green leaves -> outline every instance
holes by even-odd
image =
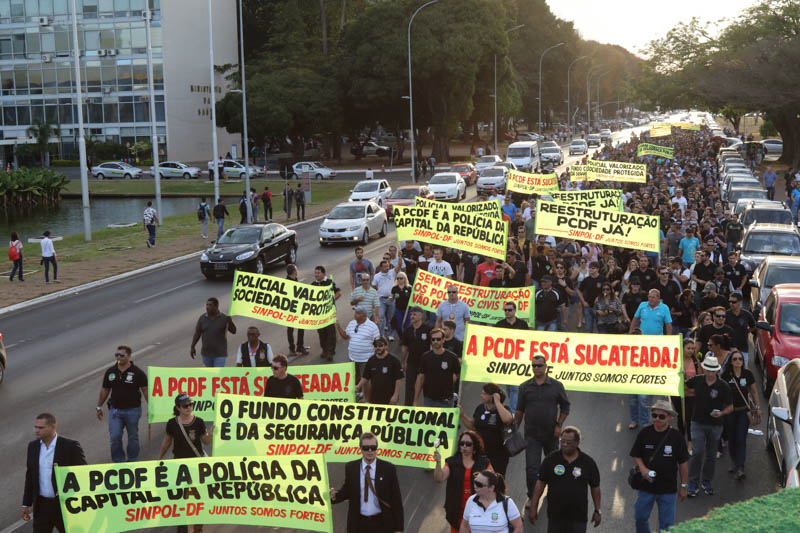
[[[15,207],[33,206],[41,202],[47,205],[56,204],[61,190],[65,188],[69,181],[65,176],[49,169],[33,168],[21,168],[10,173],[0,173],[0,196],[8,199],[1,204],[7,209]]]

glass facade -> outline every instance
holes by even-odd
[[[44,120],[60,126],[62,139],[60,150],[63,157],[72,159],[77,131],[77,113],[72,24],[72,0],[0,0],[0,126],[5,140],[26,136],[26,130],[34,120]],[[109,141],[134,144],[137,140],[151,141],[145,22],[142,17],[146,0],[77,0],[81,82],[83,96],[85,135],[99,141]],[[153,15],[151,30],[153,53],[153,79],[158,134],[165,137],[166,131],[160,0],[149,0]]]

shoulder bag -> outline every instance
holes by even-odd
[[[759,410],[753,408],[748,398],[750,396],[748,392],[748,397],[745,397],[741,389],[738,384],[735,384],[735,387],[744,401],[748,414],[749,421],[751,426],[758,426],[761,421],[761,414]],[[735,375],[732,372],[732,378],[736,379]]]
[[[643,490],[652,484],[644,479],[639,470],[638,466],[633,466],[630,471],[628,477],[628,483],[631,488],[635,490]],[[672,428],[667,428],[664,435],[658,445],[650,456],[648,460],[643,463],[649,468],[649,464],[664,444]]]
[[[511,457],[515,456],[522,452],[526,447],[526,441],[519,431],[516,422],[511,422],[513,423],[504,426],[503,431],[503,444],[507,451]]]
[[[175,417],[175,420],[191,450],[194,452],[197,457],[202,457],[206,456],[205,452],[200,453],[194,444],[188,436],[183,424],[180,421],[178,417]]]

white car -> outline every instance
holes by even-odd
[[[577,154],[586,155],[588,151],[588,147],[586,141],[582,139],[576,139],[571,142],[569,149],[569,155]]]
[[[388,224],[385,210],[373,201],[357,203],[342,203],[333,208],[325,217],[319,228],[319,246],[325,246],[331,243],[340,242],[359,242],[364,245],[368,244],[370,238],[376,234],[382,237],[386,235],[388,230]]]
[[[479,158],[475,164],[475,169],[479,172],[484,169],[495,165],[503,161],[503,159],[497,155],[487,155]]]
[[[492,191],[499,192],[504,192],[506,188],[509,171],[506,167],[498,166],[492,166],[484,169],[480,172],[476,186],[478,194],[487,193]]]
[[[393,191],[387,180],[382,179],[380,180],[364,180],[357,182],[355,186],[351,191],[348,201],[355,202],[373,201],[383,208],[386,201]]]
[[[143,174],[142,169],[135,167],[123,162],[105,162],[91,168],[91,174],[99,180],[103,180],[105,178],[122,178],[126,179],[141,178]]]
[[[336,176],[336,172],[319,162],[298,162],[293,165],[291,179],[296,179],[304,176],[306,172],[313,178],[317,180],[323,180],[332,179]]]
[[[549,162],[556,166],[563,164],[563,154],[561,148],[557,146],[556,147],[548,146],[542,148],[540,152],[540,158],[543,166]]]
[[[442,201],[447,200],[458,201],[466,197],[466,185],[463,178],[456,172],[445,172],[435,174],[427,183],[429,188],[434,194],[436,200]]]
[[[159,164],[159,177],[162,179],[169,179],[174,177],[188,179],[196,179],[200,177],[201,169],[197,167],[190,166],[184,163],[176,161],[166,161]],[[154,176],[154,167],[150,167],[149,174]]]
[[[242,162],[230,159],[222,159],[217,161],[224,166],[223,173],[224,178],[232,178],[245,179],[245,166]],[[252,165],[249,166],[249,176],[252,178],[257,176],[262,173],[259,168]],[[213,168],[213,161],[208,161],[208,167],[210,178],[213,178],[214,169]]]
[[[766,139],[762,141],[764,149],[765,154],[782,154],[783,144],[781,139]]]

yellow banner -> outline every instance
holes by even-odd
[[[440,305],[448,299],[447,288],[451,286],[457,287],[459,291],[459,299],[467,304],[469,308],[471,321],[494,324],[505,318],[503,308],[504,302],[514,302],[517,307],[517,318],[525,320],[533,328],[535,315],[534,309],[535,293],[535,287],[507,288],[497,288],[476,286],[456,281],[425,271],[417,271],[411,295],[411,305],[416,305],[428,311],[435,313]]]
[[[262,274],[235,271],[229,311],[230,316],[243,316],[299,329],[318,329],[336,323],[336,309],[332,285],[317,286]]]
[[[480,213],[467,213],[449,208],[436,208],[408,206],[397,206],[393,208],[398,241],[413,240],[454,248],[473,253],[505,260],[508,241],[508,222],[487,217]]]
[[[591,189],[589,190],[567,191],[549,192],[548,194],[554,201],[571,205],[577,205],[585,207],[601,209],[612,209],[623,210],[622,193],[622,189]]]
[[[667,136],[671,135],[671,127],[657,127],[649,129],[649,134],[651,138],[655,138]]]
[[[647,143],[640,143],[637,148],[637,157],[640,157],[648,155],[653,155],[669,159],[674,159],[674,147],[668,147]]]
[[[459,420],[459,408],[431,408],[270,398],[258,398],[247,396],[219,395],[213,445],[214,454],[218,456],[241,456],[254,455],[265,456],[301,455],[323,453],[327,462],[345,462],[360,457],[359,436],[368,431],[376,435],[379,443],[378,456],[397,465],[430,468],[434,466],[433,452],[437,449],[444,458],[458,451],[456,442]]]
[[[485,216],[497,219],[502,221],[502,215],[500,202],[496,200],[492,200],[477,202],[451,203],[427,199],[417,196],[414,203],[415,207],[447,209],[458,212],[470,214],[481,214]]]
[[[683,130],[688,130],[697,131],[701,130],[699,125],[688,122],[677,122],[671,124],[675,127],[678,127]]]
[[[148,423],[164,422],[173,417],[174,398],[181,393],[189,394],[194,402],[193,413],[210,421],[214,418],[216,395],[224,393],[259,396],[263,396],[267,380],[272,374],[272,367],[221,367],[217,368],[195,367],[167,367],[149,366],[147,370],[148,374]],[[302,385],[305,399],[355,402],[355,364],[352,362],[331,364],[291,366],[291,374],[299,379]]]
[[[683,395],[681,335],[609,335],[527,330],[511,330],[468,323],[465,336],[461,381],[488,382],[517,385],[533,377],[531,362],[534,356],[545,356],[547,363],[549,376],[561,382],[567,390],[624,394]]]
[[[574,164],[569,167],[570,181],[582,181],[587,180],[587,166],[584,164]]]
[[[61,509],[67,533],[110,533],[150,528],[183,525],[230,524],[274,527],[282,529],[299,529],[333,533],[333,523],[326,465],[322,455],[265,458],[238,456],[234,458],[210,457],[64,467],[54,465]]]
[[[534,233],[563,238],[569,238],[625,248],[638,249],[658,253],[660,252],[660,218],[656,216],[623,212],[604,209],[592,209],[579,206],[562,204],[554,202],[537,201]]]
[[[555,172],[551,174],[537,174],[527,173],[511,169],[509,173],[507,188],[510,191],[525,194],[544,193],[553,190],[559,190],[559,185],[557,175]]]
[[[587,180],[592,181],[596,180],[603,181],[630,182],[642,183],[646,183],[647,177],[647,169],[645,164],[614,161],[602,161],[589,159],[586,164],[587,170]]]

